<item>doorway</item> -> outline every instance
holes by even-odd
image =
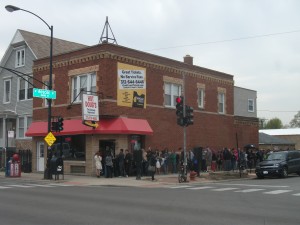
[[[44,171],[44,154],[45,146],[44,142],[38,142],[37,145],[37,171]]]
[[[99,143],[99,150],[103,158],[104,157],[105,157],[107,152],[110,151],[114,158],[115,156],[115,140],[100,140]]]

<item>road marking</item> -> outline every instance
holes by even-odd
[[[243,190],[234,191],[237,192],[246,193],[259,191],[266,190],[264,189],[247,189]]]
[[[235,190],[239,188],[220,188],[218,189],[214,189],[211,191],[224,191]]]
[[[208,189],[213,188],[215,187],[207,186],[204,186],[200,187],[196,187],[188,188],[186,189],[193,190],[197,190]]]
[[[168,188],[174,189],[187,188],[189,188],[193,186],[183,185],[181,186],[173,186]]]
[[[48,185],[55,186],[59,186],[66,187],[75,186],[71,184],[57,183],[53,183]]]
[[[33,187],[56,187],[52,185],[43,184],[45,185],[41,184],[26,184]]]
[[[223,185],[238,186],[242,186],[257,187],[264,187],[279,188],[287,188],[291,186],[283,186],[267,185],[263,185],[247,184],[220,184],[218,185]]]
[[[296,193],[298,194],[292,194],[295,196],[300,196],[300,193]]]
[[[20,185],[7,185],[5,186],[14,187],[27,188],[31,188],[34,186]]]
[[[290,192],[293,190],[273,190],[275,191],[265,192],[263,193],[265,194],[280,194]]]
[[[13,187],[1,186],[0,185],[0,189],[6,189],[11,188]]]

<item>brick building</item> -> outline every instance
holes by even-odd
[[[254,116],[234,116],[234,80],[232,75],[193,65],[193,58],[189,56],[184,57],[184,62],[177,61],[113,44],[104,43],[90,47],[55,56],[53,60],[53,89],[57,91],[57,97],[52,106],[52,116],[64,116],[64,130],[57,136],[62,136],[64,142],[68,142],[73,151],[70,157],[65,160],[65,173],[83,173],[89,175],[94,174],[93,156],[96,151],[104,151],[109,147],[116,155],[121,148],[131,150],[135,148],[152,148],[176,150],[183,145],[183,129],[176,124],[175,103],[176,97],[181,95],[185,80],[185,96],[186,104],[194,107],[194,125],[187,126],[187,148],[198,146],[209,146],[217,151],[225,147],[236,147],[238,142],[239,147],[250,143],[258,145],[258,119]],[[47,106],[42,99],[33,99],[33,122],[26,134],[33,137],[33,143],[34,149],[44,148],[44,138],[47,133]],[[99,98],[99,126],[95,129],[82,125],[82,107],[81,103],[82,93],[95,93]],[[47,81],[49,72],[49,60],[45,58],[34,61],[34,77],[39,80]],[[38,160],[33,150],[33,159],[37,159],[33,164],[33,171],[38,170]],[[75,157],[73,152],[82,152],[81,157]],[[34,84],[39,87],[38,83]]]

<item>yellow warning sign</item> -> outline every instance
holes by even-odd
[[[51,147],[56,140],[55,136],[51,133],[53,132],[49,132],[48,134],[44,139],[48,145],[49,146]]]

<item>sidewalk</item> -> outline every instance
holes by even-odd
[[[98,186],[121,186],[144,187],[160,187],[166,185],[178,185],[178,174],[159,175],[155,175],[155,181],[151,181],[151,177],[144,177],[140,180],[136,180],[135,177],[123,177],[107,178],[101,177],[99,178],[90,176],[70,175],[64,175],[64,180],[62,175],[59,176],[59,180],[44,180],[44,173],[22,173],[21,177],[15,178],[5,177],[4,172],[0,172],[0,179],[15,179],[27,181],[40,181],[48,183],[61,183],[73,185],[84,186],[88,186],[93,185]],[[241,179],[238,172],[229,172],[221,171],[219,172],[201,173],[200,177],[196,177],[194,181],[191,180],[188,173],[188,180],[188,184],[218,182],[226,180],[227,181],[231,180],[244,179],[250,179],[256,177],[255,173],[247,174],[243,174]],[[183,185],[187,183],[181,183]]]

